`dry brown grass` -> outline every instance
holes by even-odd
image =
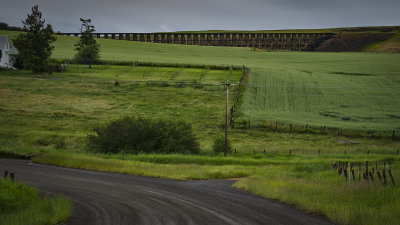
[[[379,43],[366,50],[368,52],[387,52],[396,53],[400,53],[400,34],[396,34],[396,35],[385,41]]]

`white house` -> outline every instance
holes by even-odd
[[[19,53],[17,49],[13,46],[12,46],[8,37],[9,36],[0,35],[0,67],[7,68],[15,68],[13,67],[15,60],[15,55],[17,55]]]

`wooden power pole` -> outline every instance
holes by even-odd
[[[225,146],[224,157],[228,156],[227,155],[228,149],[228,115],[229,99],[229,87],[230,85],[229,80],[228,78],[226,85],[227,89],[226,106],[226,112],[225,135]]]

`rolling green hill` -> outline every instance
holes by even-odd
[[[260,122],[273,121],[303,125],[326,126],[347,129],[389,131],[400,128],[400,86],[400,55],[388,53],[344,53],[300,52],[257,52],[247,48],[231,47],[208,47],[134,42],[100,39],[102,59],[106,60],[131,61],[146,61],[170,63],[185,63],[219,65],[246,65],[252,69],[248,89],[244,96],[241,118]],[[58,36],[53,58],[72,58],[74,53],[73,46],[78,37]],[[15,35],[15,32],[2,31],[0,34],[7,34]]]

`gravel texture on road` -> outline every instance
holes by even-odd
[[[147,225],[154,224],[180,224],[184,225],[199,224],[211,225],[222,224],[244,224],[293,225],[334,224],[324,217],[308,214],[300,211],[293,206],[283,204],[277,201],[262,198],[245,191],[230,187],[235,181],[230,180],[178,181],[166,179],[135,176],[130,175],[83,170],[36,164],[26,160],[0,159],[0,174],[3,175],[6,170],[15,173],[16,180],[37,188],[43,195],[63,195],[69,198],[73,204],[73,215],[64,223],[68,225],[120,225],[143,224]]]

